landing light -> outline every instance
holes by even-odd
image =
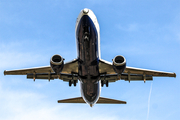
[[[83,13],[87,14],[89,11],[89,9],[85,8],[84,10],[83,8]]]

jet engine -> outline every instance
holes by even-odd
[[[64,60],[61,56],[56,54],[57,55],[53,55],[50,60],[50,63],[51,67],[56,74],[57,72],[57,74],[61,72],[64,66]]]
[[[126,60],[123,56],[120,55],[116,56],[113,60],[113,67],[115,72],[119,74],[120,74],[125,70],[126,66]]]

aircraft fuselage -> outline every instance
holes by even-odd
[[[78,74],[80,82],[81,92],[83,98],[87,103],[91,105],[91,106],[97,102],[100,95],[100,89],[101,87],[99,79],[100,79],[99,68],[100,50],[99,45],[100,47],[99,25],[96,18],[94,14],[91,10],[87,9],[85,9],[81,11],[78,18],[77,17],[76,30],[77,49],[78,57]]]

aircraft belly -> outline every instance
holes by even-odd
[[[98,36],[97,31],[92,21],[89,17],[89,16],[86,15],[82,17],[80,21],[77,30],[77,34],[76,32],[77,37],[78,55],[79,62],[78,65],[78,72],[79,76],[87,77],[88,76],[99,76],[99,70],[98,66],[99,62],[99,56],[97,50],[98,52]]]
[[[97,102],[100,94],[100,85],[99,78],[100,80],[99,69],[99,65],[98,38],[98,34],[95,26],[90,17],[86,15],[84,15],[81,19],[77,28],[76,34],[78,53],[78,60],[79,58],[78,67],[78,75],[81,82],[81,93],[83,98],[86,103],[91,104],[93,104]]]
[[[89,80],[85,82],[81,82],[81,93],[83,98],[86,103],[90,104],[94,104],[98,101],[100,94],[100,89],[101,85],[100,87],[100,81],[95,82],[93,81]]]

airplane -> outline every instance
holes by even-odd
[[[126,66],[126,59],[121,55],[116,56],[112,59],[112,63],[105,60],[101,59],[100,48],[100,31],[99,24],[95,15],[92,10],[85,8],[79,13],[77,20],[75,29],[77,48],[77,58],[69,62],[65,63],[63,57],[57,54],[53,55],[50,60],[50,65],[48,66],[39,67],[24,69],[12,70],[4,71],[4,75],[27,75],[28,79],[42,79],[49,80],[60,79],[64,81],[69,82],[69,86],[76,85],[79,80],[80,83],[81,97],[72,98],[68,99],[58,100],[58,103],[87,103],[91,107],[95,104],[126,104],[126,101],[117,100],[108,98],[100,97],[101,89],[104,85],[107,87],[109,86],[109,82],[115,82],[119,80],[132,81],[137,81],[137,80],[146,82],[146,80],[153,80],[153,77],[176,77],[176,73],[158,71],[131,67]]]

